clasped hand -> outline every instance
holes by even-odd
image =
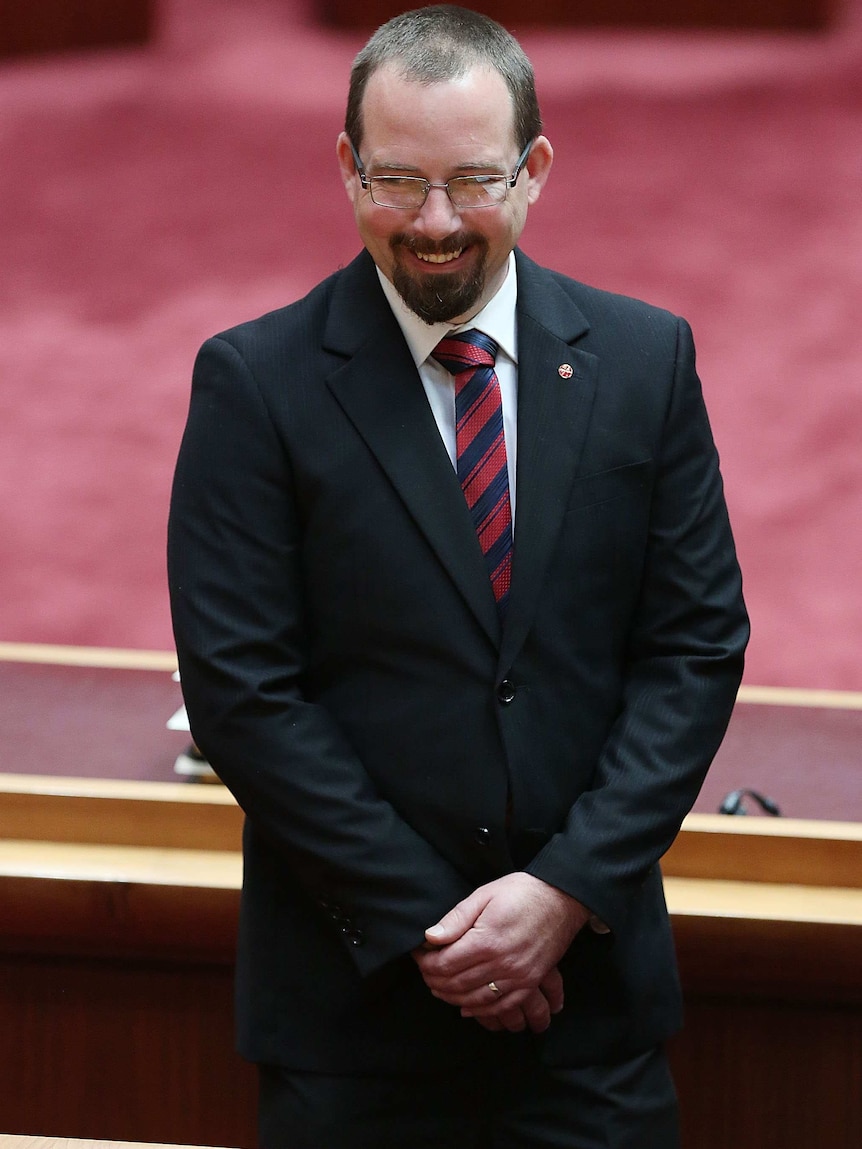
[[[426,932],[426,944],[412,953],[431,994],[460,1009],[462,1016],[474,1019],[489,1030],[542,1032],[564,1005],[563,981],[556,964],[590,916],[590,911],[573,897],[531,875],[522,872],[510,874],[478,888]]]

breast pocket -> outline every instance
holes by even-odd
[[[566,510],[566,515],[571,516],[619,499],[627,497],[641,503],[648,501],[654,466],[652,459],[642,461],[587,475],[575,481]]]
[[[569,590],[579,609],[588,602],[595,611],[604,603],[617,621],[626,618],[626,611],[636,599],[640,585],[648,540],[654,469],[653,460],[644,461],[590,474],[576,481],[571,491],[559,539],[557,557],[567,574]]]

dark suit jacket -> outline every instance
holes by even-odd
[[[469,513],[403,338],[365,253],[297,303],[215,337],[200,352],[173,495],[169,550],[170,583],[183,687],[195,739],[247,813],[238,985],[239,1048],[254,1060],[327,1070],[390,1070],[470,1059],[489,1034],[428,994],[409,955],[429,925],[477,886],[519,867],[573,894],[612,928],[608,937],[583,930],[563,960],[567,1006],[539,1041],[549,1062],[574,1065],[634,1055],[679,1026],[679,989],[658,864],[692,803],[726,727],[740,676],[747,629],[738,570],[688,326],[668,313],[578,284],[517,255],[519,365],[517,503],[511,603],[502,629]]]

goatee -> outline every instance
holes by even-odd
[[[423,243],[407,237],[396,236],[390,241],[395,256],[392,280],[396,289],[408,307],[427,324],[449,321],[466,316],[477,304],[485,290],[487,243],[483,238],[450,237],[445,243],[437,245]],[[398,255],[399,248],[430,254],[446,254],[468,246],[475,250],[477,257],[469,271],[424,275],[420,268],[414,273],[407,270]]]

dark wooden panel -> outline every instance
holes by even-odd
[[[0,874],[0,952],[138,960],[152,960],[232,965],[235,952],[239,904],[239,863],[235,885],[209,888],[198,885],[149,881],[118,872],[114,880],[65,877],[50,878]]]
[[[862,1143],[862,1014],[859,1008],[808,1006],[803,1002],[760,1002],[720,997],[703,999],[687,997],[687,1028],[671,1042],[670,1055],[680,1099],[684,1146],[688,1149],[807,1149],[827,1145],[832,1149],[857,1149]]]
[[[862,1017],[862,923],[845,923],[679,915],[673,915],[673,925],[682,982],[691,999],[722,997],[739,1002],[770,1001],[790,1009],[845,1006],[849,1013]]]
[[[5,957],[0,960],[1,1006],[4,1020],[3,1125],[13,1133],[39,1128],[49,1135],[236,1145],[254,1147],[255,1080],[253,1071],[232,1053],[230,971],[228,967]],[[862,1011],[850,1008],[732,997],[687,997],[687,1029],[672,1042],[670,1051],[681,1102],[685,1146],[700,1149],[805,1149],[822,1144],[827,1128],[832,1149],[856,1149],[862,1140]]]
[[[149,40],[153,27],[154,0],[0,0],[0,56],[8,57],[16,55],[117,45],[142,44]]]
[[[256,1074],[233,1052],[231,967],[220,965],[94,960],[6,955],[0,958],[0,1012],[3,1022],[0,1122],[5,1132],[57,1136],[195,1144],[217,1144],[253,1149],[255,1138]]]
[[[576,26],[689,27],[796,29],[818,29],[827,25],[833,9],[832,0],[580,0],[575,5],[567,0],[487,0],[466,5],[491,16],[510,28],[516,29],[539,25]],[[340,27],[372,29],[407,7],[396,0],[366,0],[361,5],[352,0],[317,0],[317,11],[327,23]]]
[[[7,876],[0,882],[0,1015],[4,1024],[0,1049],[0,1122],[7,1131],[24,1133],[37,1128],[49,1135],[254,1147],[255,1073],[233,1054],[231,983],[239,882],[213,889],[135,882],[128,873],[114,882]],[[862,924],[770,921],[744,917],[674,917],[688,1016],[687,1028],[671,1045],[688,1147],[699,1149],[803,1149],[821,1144],[824,1129],[835,1149],[855,1149],[862,1141],[862,1034]]]

